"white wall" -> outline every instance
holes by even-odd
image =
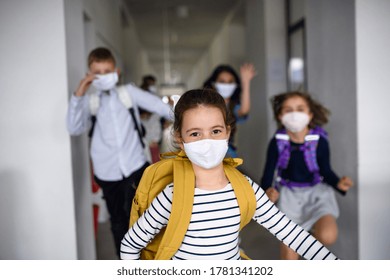
[[[343,259],[358,259],[358,234],[357,191],[360,186],[357,174],[357,147],[358,139],[357,135],[356,104],[355,44],[354,9],[354,0],[339,1],[335,0],[322,0],[320,1],[306,1],[307,53],[308,90],[318,100],[331,111],[330,120],[325,127],[329,134],[331,157],[331,163],[334,171],[340,176],[349,176],[355,181],[355,186],[344,196],[336,194],[340,209],[340,216],[338,220],[339,232],[339,237],[336,243],[330,247],[337,256]]]
[[[196,64],[193,69],[194,69],[187,82],[187,88],[190,89],[200,88],[204,85],[203,84],[206,79],[210,74],[211,69],[210,71],[209,60],[209,53],[205,53],[201,58]]]
[[[75,213],[74,208],[70,142],[65,126],[65,115],[68,99],[63,0],[24,1],[20,0],[1,0],[0,5],[0,51],[1,55],[0,72],[0,129],[1,133],[0,146],[0,259],[77,259],[76,242]]]
[[[96,255],[93,227],[90,177],[87,139],[85,135],[71,138],[66,130],[65,119],[69,96],[76,88],[86,71],[86,55],[93,48],[103,44],[110,47],[117,56],[119,65],[125,69],[126,82],[133,77],[140,77],[142,71],[150,68],[146,54],[136,61],[130,61],[125,48],[124,38],[127,31],[121,26],[119,12],[122,2],[101,0],[70,1],[58,0],[20,1],[5,0],[0,2],[0,34],[1,38],[0,51],[2,55],[0,82],[0,127],[1,131],[0,154],[0,220],[2,227],[0,234],[0,259],[94,259]],[[137,40],[136,34],[133,30],[130,39],[138,48],[135,52],[142,49]],[[84,24],[84,13],[89,15],[90,22],[87,28]]]
[[[365,1],[357,0],[355,5],[356,17],[356,30],[357,100],[358,141],[358,154],[359,162],[358,166],[359,182],[358,190],[359,194],[358,208],[359,220],[359,259],[390,259],[390,241],[389,237],[390,229],[390,220],[388,216],[390,209],[389,199],[390,195],[390,150],[389,111],[390,97],[389,93],[390,85],[390,58],[389,54],[390,40],[390,20],[389,16],[390,6],[390,1],[384,0]]]
[[[133,24],[124,29],[123,44],[123,55],[125,68],[123,69],[124,73],[124,82],[132,82],[139,86],[140,86],[142,81],[142,77],[149,74],[156,75],[156,71],[152,68],[149,62],[149,59],[145,51],[140,44],[135,30],[135,26]],[[157,81],[158,84],[163,81]]]
[[[94,235],[91,188],[90,165],[88,153],[88,137],[85,135],[78,137],[71,137],[73,180],[75,211],[77,238],[77,247],[78,259],[95,259],[96,255]],[[83,3],[80,1],[64,1],[65,10],[67,63],[68,87],[70,89],[67,93],[69,96],[78,86],[80,79],[87,71],[86,64],[81,62],[86,61],[86,46],[90,44],[94,39],[94,27],[88,24],[84,29],[83,12]]]
[[[120,19],[120,11],[118,7],[119,0],[106,1],[108,0],[83,0],[83,5],[84,11],[91,19],[95,28],[96,43],[102,42],[114,52],[117,53],[122,54],[123,50],[123,44],[122,31]]]
[[[214,38],[206,52],[204,53],[195,66],[187,82],[187,88],[190,89],[202,87],[206,79],[211,75],[213,70],[220,64],[230,64],[237,72],[239,75],[239,67],[245,60],[245,26],[241,24],[228,21],[226,21]]]
[[[274,134],[277,126],[274,119],[272,107],[270,101],[271,97],[287,90],[287,50],[286,25],[285,16],[282,11],[285,11],[285,1],[281,0],[266,0],[264,6],[264,14],[265,20],[264,24],[265,32],[265,55],[266,59],[265,63],[266,67],[266,71],[264,74],[266,80],[265,83],[266,90],[265,92],[267,105],[268,133],[269,139]]]
[[[242,169],[258,183],[262,175],[266,156],[266,152],[268,144],[276,126],[273,119],[270,97],[286,90],[286,67],[285,69],[286,44],[284,20],[284,0],[263,1],[249,0],[246,3],[246,35],[246,60],[254,63],[258,74],[252,81],[251,86],[251,111],[248,120],[239,126],[238,141],[239,152],[244,159],[244,165]]]
[[[230,47],[228,43],[229,41],[229,26],[225,24],[221,30],[215,37],[209,48],[208,52],[209,58],[210,59],[209,64],[210,70],[208,75],[210,75],[212,71],[218,65],[222,63],[224,64],[228,64],[230,58],[229,53],[230,55],[229,47]],[[208,76],[204,77],[208,79]]]

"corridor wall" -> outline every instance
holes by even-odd
[[[69,98],[86,72],[86,55],[93,48],[103,44],[112,48],[125,75],[122,81],[138,83],[143,71],[151,71],[147,58],[139,43],[133,26],[125,26],[121,20],[121,11],[128,15],[121,1],[94,1],[41,0],[37,1],[5,0],[0,2],[0,36],[1,40],[0,87],[0,127],[1,131],[0,150],[0,220],[2,227],[0,234],[0,259],[92,259],[96,258],[93,226],[88,144],[87,136],[70,137],[66,129],[66,114]],[[140,55],[140,59],[134,60],[135,53]],[[89,20],[89,30],[84,23]]]
[[[357,120],[356,69],[355,55],[356,46],[354,0],[343,1],[331,0],[323,1],[306,1],[307,52],[308,88],[315,98],[325,105],[331,112],[329,123],[325,127],[329,134],[330,141],[331,163],[334,170],[339,176],[348,175],[355,181],[355,186],[344,196],[336,194],[340,209],[340,216],[338,220],[339,232],[338,240],[330,247],[343,259],[358,259],[358,227],[357,198],[359,185],[357,166],[358,162],[357,147],[358,140],[357,136],[358,126]]]
[[[235,16],[229,20],[225,21],[216,35],[210,45],[193,68],[190,76],[187,82],[187,88],[190,89],[201,87],[206,79],[210,76],[215,67],[221,64],[230,64],[239,74],[239,67],[245,60],[245,24],[239,20],[235,20]],[[237,17],[241,18],[243,10],[237,9]]]
[[[63,0],[42,0],[38,1],[6,0],[0,2],[0,51],[1,55],[0,72],[0,128],[1,134],[0,147],[0,259],[77,259],[76,238],[76,230],[72,176],[70,142],[65,126],[65,116],[68,98],[64,16]]]
[[[356,54],[357,102],[358,144],[357,148],[358,158],[358,207],[359,241],[358,246],[360,259],[383,259],[390,260],[390,241],[389,237],[390,229],[390,220],[388,214],[390,210],[389,200],[390,194],[390,139],[389,109],[390,99],[389,91],[390,87],[390,56],[388,55],[390,43],[390,19],[388,15],[390,10],[390,1],[384,0],[363,1],[357,0],[355,4],[356,40]]]

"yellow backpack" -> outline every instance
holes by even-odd
[[[160,231],[155,237],[141,252],[141,259],[150,260],[170,260],[179,248],[181,244],[189,225],[192,213],[193,201],[195,189],[195,177],[191,163],[185,155],[183,151],[177,154],[165,154],[160,161],[148,167],[144,172],[141,180],[138,186],[132,205],[130,216],[130,227],[135,223],[142,214],[148,208],[155,197],[169,184],[174,182],[174,188],[171,213],[167,226]],[[254,192],[248,181],[235,167],[242,164],[242,159],[236,159],[228,158],[224,160],[224,170],[227,177],[232,185],[237,198],[241,216],[240,231],[252,218],[256,208],[256,200]],[[246,255],[241,252],[242,257],[248,259]]]

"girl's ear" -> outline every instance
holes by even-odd
[[[174,137],[175,142],[178,144],[181,150],[184,150],[183,140],[179,133],[177,132],[175,132]]]
[[[310,111],[308,115],[309,115],[309,119],[310,119],[309,123],[313,120],[314,114]]]
[[[117,71],[118,76],[120,76],[121,72],[120,68],[116,68],[116,73]]]
[[[231,130],[231,126],[227,126],[227,139],[230,139]]]
[[[278,120],[281,124],[282,120],[282,114],[279,114],[278,116]]]

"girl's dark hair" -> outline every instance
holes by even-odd
[[[281,93],[271,98],[271,102],[273,109],[275,119],[277,123],[279,129],[284,127],[280,121],[279,117],[283,107],[284,102],[288,99],[294,97],[300,97],[304,99],[307,103],[310,111],[313,115],[311,122],[309,123],[309,127],[312,128],[319,126],[325,125],[328,121],[329,116],[331,112],[325,107],[317,101],[312,98],[309,93],[296,91],[292,91],[294,92],[289,92]]]
[[[234,124],[234,120],[230,112],[227,108],[225,102],[223,98],[219,93],[214,90],[210,89],[194,89],[186,92],[181,96],[174,109],[174,117],[173,130],[176,135],[181,135],[181,131],[184,113],[188,110],[196,108],[199,106],[205,106],[218,108],[222,113],[226,127],[232,129]]]
[[[217,66],[208,79],[204,82],[203,87],[206,88],[210,88],[214,89],[214,85],[213,85],[216,81],[219,75],[223,72],[227,72],[231,74],[234,78],[237,85],[237,87],[234,92],[230,99],[231,102],[235,104],[239,104],[240,102],[241,88],[241,83],[240,78],[237,73],[232,67],[228,65],[223,64],[218,66]]]

